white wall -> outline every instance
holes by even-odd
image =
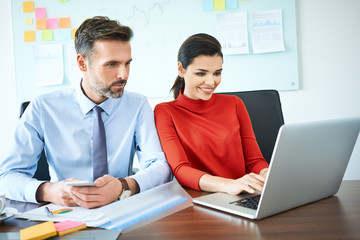
[[[8,140],[15,128],[18,119],[19,107],[16,101],[16,88],[14,72],[13,47],[11,17],[11,0],[7,0],[5,1],[1,1],[0,12],[0,29],[1,33],[0,42],[0,71],[1,75],[0,80],[0,146],[0,158],[3,158],[5,152],[4,150],[9,148],[9,142]]]
[[[301,90],[294,92],[280,92],[286,122],[294,122],[347,117],[360,116],[360,33],[359,29],[360,19],[360,1],[356,0],[345,0],[341,1],[331,0],[297,0],[298,44],[300,81]],[[360,145],[350,160],[344,179],[360,179]]]
[[[298,39],[300,90],[296,91],[280,92],[285,122],[297,122],[360,116],[360,33],[359,29],[360,19],[360,1],[356,0],[297,0]],[[4,156],[4,150],[9,147],[7,140],[14,130],[18,115],[19,106],[16,100],[16,93],[12,47],[12,41],[11,18],[10,0],[3,1],[0,10],[0,29],[4,36],[0,40],[0,71],[3,76],[0,80],[0,110],[1,114],[0,131],[0,158]],[[360,140],[356,152],[352,157],[345,175],[345,179],[360,179]],[[153,106],[158,102],[171,99],[149,99]]]

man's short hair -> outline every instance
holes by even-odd
[[[101,16],[97,16],[85,20],[80,26],[77,30],[75,34],[75,48],[77,54],[82,54],[86,58],[90,59],[93,52],[93,46],[95,41],[102,40],[117,40],[127,42],[133,37],[133,32],[130,27],[121,24],[116,20],[111,20],[107,17]]]

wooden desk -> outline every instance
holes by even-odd
[[[261,220],[251,220],[196,205],[122,235],[119,239],[188,239],[272,239],[360,239],[360,180],[354,181],[343,181],[340,190],[335,196],[304,206]],[[13,218],[6,221],[0,225],[0,232],[13,231],[17,231],[22,228],[35,224],[35,223]],[[186,189],[192,197],[196,197],[207,193]]]

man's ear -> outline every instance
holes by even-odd
[[[185,73],[185,69],[184,69],[182,64],[179,60],[178,63],[178,75],[182,78],[183,78]]]
[[[79,69],[83,72],[87,71],[87,61],[85,57],[86,56],[81,55],[83,54],[78,54],[77,57],[77,62]]]

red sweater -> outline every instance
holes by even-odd
[[[211,99],[206,101],[189,99],[180,93],[177,99],[170,102],[158,104],[155,108],[155,120],[158,132],[164,152],[171,168],[176,178],[182,185],[199,190],[199,181],[202,175],[207,174],[233,179],[239,178],[251,172],[259,173],[261,169],[268,167],[267,163],[263,157],[256,141],[248,113],[244,104],[241,99],[235,96],[215,94],[212,95]]]

